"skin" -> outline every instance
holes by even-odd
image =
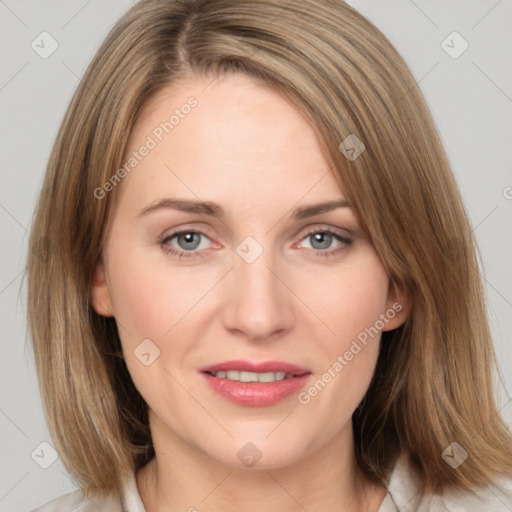
[[[150,424],[157,457],[135,475],[146,511],[211,510],[282,511],[309,510],[377,511],[387,491],[383,486],[364,482],[356,467],[351,416],[368,388],[377,360],[380,335],[375,337],[305,406],[293,395],[269,407],[245,407],[226,400],[208,387],[197,369],[206,365],[234,359],[286,361],[311,370],[313,383],[349,348],[353,340],[398,301],[404,307],[383,329],[394,329],[404,322],[408,311],[407,296],[391,287],[386,271],[349,206],[299,220],[292,218],[294,208],[344,198],[312,128],[286,98],[246,76],[232,75],[213,80],[193,77],[160,91],[147,106],[132,131],[127,154],[142,146],[150,133],[193,95],[199,103],[119,184],[119,197],[90,292],[97,313],[116,317],[127,365],[135,385],[149,406]],[[165,197],[216,202],[227,212],[224,219],[166,208],[138,216],[143,207]],[[164,237],[188,228],[205,233],[193,257],[178,257],[165,251],[168,246],[186,253],[187,244],[175,237],[161,244]],[[263,253],[251,264],[240,257],[234,249],[249,235],[263,247]],[[161,355],[146,367],[133,353],[143,339],[151,339]],[[236,454],[249,440],[261,453],[261,459],[252,468],[244,465]],[[352,241],[348,245],[333,237],[323,250],[310,234],[312,230],[330,230]]]

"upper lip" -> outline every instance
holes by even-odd
[[[299,375],[310,373],[310,371],[293,364],[281,361],[267,361],[257,362],[245,360],[231,360],[203,367],[198,370],[201,372],[213,372],[234,370],[258,373],[275,372],[282,371],[288,374]]]

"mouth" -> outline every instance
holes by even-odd
[[[199,369],[211,389],[221,396],[239,405],[261,407],[272,405],[299,391],[306,383],[312,375],[312,371],[284,362],[275,361],[255,363],[255,362],[238,360],[221,363]]]
[[[295,374],[287,373],[283,371],[271,372],[263,372],[261,373],[245,371],[231,370],[229,371],[205,372],[217,378],[224,378],[233,381],[237,381],[246,383],[253,382],[268,383],[292,378],[296,376]]]

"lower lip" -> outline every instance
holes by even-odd
[[[303,375],[277,381],[266,383],[233,381],[226,378],[218,378],[204,372],[202,374],[211,388],[220,395],[234,403],[241,405],[255,407],[265,407],[275,404],[303,388],[306,383],[312,374],[308,373]]]

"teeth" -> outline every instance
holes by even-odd
[[[218,378],[226,378],[230,380],[244,382],[260,382],[265,383],[278,381],[293,377],[293,374],[288,374],[285,372],[280,371],[276,372],[269,372],[261,373],[242,371],[235,371],[231,370],[229,371],[224,371],[212,372],[212,374]]]
[[[258,375],[255,373],[243,371],[239,372],[239,378],[235,380],[239,380],[242,382],[257,382],[258,380]]]

